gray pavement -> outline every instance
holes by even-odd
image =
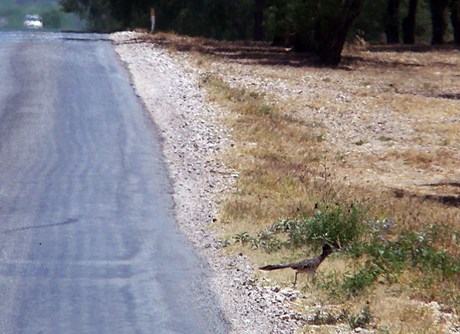
[[[226,333],[229,329],[213,294],[208,287],[209,270],[176,226],[170,182],[162,155],[158,132],[138,101],[130,84],[128,75],[104,35],[66,34],[38,32],[0,32],[0,333]]]

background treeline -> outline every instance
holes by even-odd
[[[460,44],[460,0],[257,0],[133,0],[59,0],[64,10],[76,13],[86,20],[90,29],[97,30],[110,30],[149,26],[149,8],[154,7],[156,11],[158,29],[177,32],[183,34],[231,40],[262,40],[294,47],[298,51],[315,51],[323,63],[335,64],[340,60],[340,53],[346,38],[359,34],[368,41],[373,42],[404,43],[427,42],[438,44],[453,40]]]
[[[283,1],[263,0],[244,0],[228,1],[224,0],[184,1],[175,1],[159,0],[152,2],[157,10],[159,30],[170,30],[189,35],[210,37],[218,39],[238,40],[247,39],[278,41],[282,39],[292,42],[296,35],[300,35],[304,32],[313,31],[319,15],[341,15],[340,10],[345,3],[354,3],[359,12],[350,32],[354,36],[357,31],[369,42],[379,43],[388,39],[390,43],[403,41],[404,36],[412,35],[415,42],[430,42],[432,29],[431,14],[432,6],[436,13],[441,13],[445,25],[444,32],[445,40],[453,40],[453,25],[449,22],[451,10],[459,7],[460,1],[436,0],[368,0],[361,1],[315,0],[306,1],[298,0]],[[143,23],[141,18],[137,23]]]
[[[0,29],[11,30],[23,29],[23,23],[26,15],[39,14],[43,19],[45,29],[58,30],[80,30],[83,26],[80,20],[73,14],[69,14],[63,13],[57,0],[0,0]]]

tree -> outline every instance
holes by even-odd
[[[59,2],[62,9],[66,12],[71,12],[77,14],[81,19],[85,20],[88,26],[89,30],[99,31],[104,30],[109,30],[117,28],[117,24],[113,19],[110,12],[110,0],[60,0]]]
[[[366,40],[372,42],[382,42],[382,34],[385,30],[385,19],[387,15],[388,0],[374,0],[370,1],[364,1],[359,17],[355,21],[351,30],[348,36],[353,36],[359,33]],[[386,33],[385,35],[385,42],[386,40]]]
[[[62,17],[60,12],[56,8],[54,9],[48,10],[42,13],[41,14],[42,17],[44,22],[45,23],[47,28],[55,29],[59,29],[61,27],[62,23]]]
[[[148,8],[154,5],[158,18],[158,27],[194,36],[201,36],[222,39],[245,39],[264,40],[266,36],[266,26],[272,35],[283,36],[284,41],[291,41],[296,51],[311,51],[317,53],[322,64],[335,66],[340,62],[342,50],[348,33],[354,21],[358,16],[364,0],[232,0],[131,0],[60,0],[62,7],[67,11],[75,12],[87,20],[92,29],[108,30],[114,27],[123,28],[148,25]],[[270,18],[271,22],[264,20]]]
[[[402,24],[403,32],[403,40],[404,44],[414,44],[415,42],[415,34],[416,16],[417,10],[418,0],[410,0],[409,3],[408,11],[407,15],[403,20]]]
[[[338,7],[334,8],[330,7],[325,11],[320,13],[315,34],[318,45],[317,53],[318,53],[320,62],[325,65],[334,66],[338,65],[341,59],[341,54],[346,40],[347,34],[351,27],[354,21],[359,15],[363,2],[363,0],[347,0],[343,1],[330,1],[331,5],[333,3]]]
[[[221,39],[234,40],[236,39],[245,40],[254,38],[256,2],[255,0],[235,0],[231,1],[225,0],[156,0],[154,6],[156,10],[158,19],[158,28],[165,30],[172,30],[176,32],[193,36],[200,36]],[[259,13],[259,28],[263,30],[263,8]]]
[[[450,7],[451,13],[451,21],[453,29],[454,35],[454,41],[455,43],[460,45],[460,0],[452,0],[451,3]]]
[[[139,2],[137,1],[115,0],[109,0],[110,4],[110,11],[111,15],[119,21],[124,28],[128,27],[132,24],[133,7],[135,6],[135,2]],[[145,13],[149,7],[148,6],[145,9]]]
[[[296,52],[313,52],[317,54],[320,63],[330,66],[336,66],[340,61],[343,47],[348,34],[353,23],[358,16],[362,7],[364,0],[291,0],[289,1],[271,1],[267,9],[268,17],[267,25],[269,28],[270,36],[275,39],[277,45],[285,43],[293,47]]]
[[[444,37],[447,27],[446,13],[448,2],[448,0],[430,0],[430,4],[432,23],[432,44],[435,45],[444,44]]]
[[[121,23],[121,26],[124,28],[144,27],[149,26],[150,18],[150,8],[154,6],[154,0],[109,0],[111,9],[111,14],[114,19]]]
[[[254,0],[255,1],[254,20],[254,32],[253,39],[257,41],[262,41],[266,39],[266,33],[263,25],[264,21],[264,12],[267,6],[267,0]]]
[[[399,16],[400,0],[389,0],[387,7],[387,15],[385,21],[385,31],[387,38],[387,44],[396,44],[400,42],[399,36],[400,32],[399,27]]]

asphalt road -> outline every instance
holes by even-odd
[[[227,333],[229,328],[208,285],[208,268],[177,229],[174,215],[170,181],[163,159],[157,131],[136,97],[126,72],[104,35],[63,34],[32,32],[0,33],[0,333],[60,333]]]

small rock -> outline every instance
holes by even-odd
[[[276,285],[277,286],[272,286],[271,288],[271,292],[272,291],[276,293],[278,293],[280,290],[280,286]]]

